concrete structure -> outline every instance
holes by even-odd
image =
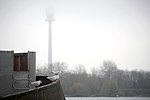
[[[35,52],[18,53],[14,53],[14,51],[0,51],[0,97],[5,96],[19,92],[35,88],[35,86],[31,85],[30,82],[32,82],[36,81],[36,63]]]
[[[59,80],[55,80],[57,81],[51,83],[48,79],[47,81],[45,76],[45,79],[44,76],[39,76],[41,77],[37,77],[41,80],[42,80],[43,85],[34,89],[29,90],[14,94],[4,97],[1,98],[0,96],[0,99],[5,100],[66,100],[64,95],[63,92],[61,85]]]
[[[54,20],[53,16],[52,11],[51,12],[48,8],[46,14],[47,17],[46,20],[48,22],[49,26],[48,40],[48,65],[51,65],[52,63],[52,30],[51,26],[52,28],[52,23]]]

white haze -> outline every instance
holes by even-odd
[[[46,8],[54,8],[54,16],[55,20],[52,25],[52,41],[53,61],[57,61],[66,62],[71,68],[75,65],[82,64],[88,69],[94,66],[96,67],[100,65],[103,60],[111,60],[115,62],[118,66],[118,68],[131,70],[136,69],[150,70],[150,11],[150,0],[50,0],[52,1],[44,0],[0,0],[0,50],[31,51],[36,51],[37,55],[37,65],[43,65],[47,64],[48,34],[48,23],[45,21],[46,17]]]

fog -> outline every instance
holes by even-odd
[[[150,55],[150,5],[150,0],[0,0],[0,49],[3,50],[28,51],[35,51],[37,54],[37,65],[39,66],[47,64],[48,52],[47,54],[48,46],[48,23],[45,21],[46,17],[46,9],[48,8],[53,9],[54,13],[54,18],[55,20],[52,24],[52,54],[53,62],[58,61],[64,62],[68,64],[72,68],[77,64],[82,64],[88,69],[94,66],[99,66],[103,60],[111,60],[115,62],[120,69],[127,69],[131,70],[136,69],[150,70],[150,61],[149,63]]]

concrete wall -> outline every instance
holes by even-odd
[[[30,52],[26,53],[28,54],[28,63],[29,71],[15,71],[13,70],[14,66],[14,51],[0,51],[0,97],[3,96],[9,95],[15,93],[28,90],[32,88],[36,88],[34,87],[36,86],[30,85],[30,82],[36,81],[36,61],[35,52]]]
[[[50,84],[40,87],[36,88],[37,89],[30,90],[23,92],[12,95],[6,97],[0,98],[3,100],[11,100],[9,99],[14,100],[33,100],[31,99],[36,100],[65,100],[65,99],[62,89],[61,85],[59,80],[56,81]]]
[[[18,71],[20,72],[16,71],[14,72],[13,73],[13,84],[14,92],[22,91],[23,90],[30,89],[29,84],[30,86],[30,82],[28,74],[29,76],[29,72],[27,71]]]
[[[0,51],[0,96],[7,95],[13,92],[12,84],[13,82],[12,76],[13,72],[13,62],[14,58],[13,60],[14,54],[14,52],[12,51]]]
[[[30,77],[31,75],[32,80],[30,81],[36,81],[36,53],[34,52],[28,52],[28,59],[29,73]]]

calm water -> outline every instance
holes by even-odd
[[[66,97],[66,100],[150,100],[150,97],[117,97],[119,98],[113,97]]]

